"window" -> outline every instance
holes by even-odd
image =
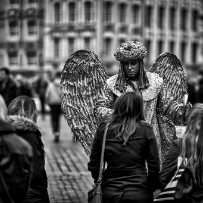
[[[123,38],[119,39],[119,40],[118,44],[119,42],[118,46],[120,47],[122,43],[124,43],[126,40]]]
[[[104,10],[103,8],[104,12],[104,22],[111,22],[112,20],[112,2],[104,2]]]
[[[90,22],[92,20],[93,14],[93,9],[92,2],[87,1],[87,3],[86,1],[84,5],[86,6],[84,6],[85,10],[85,22]]]
[[[60,49],[59,48],[59,40],[60,39],[56,38],[54,40],[54,57],[59,58]]]
[[[9,23],[10,35],[13,36],[18,35],[18,26],[17,21],[10,21]]]
[[[175,27],[176,23],[176,9],[173,7],[171,7],[169,11],[169,26],[171,27],[169,27],[173,32],[176,28],[176,25]]]
[[[158,9],[158,27],[159,29],[163,29],[164,27],[165,13],[165,8],[162,6],[161,5]]]
[[[74,40],[75,42],[74,38],[69,38],[68,41],[68,54],[70,55],[74,53]]]
[[[181,59],[182,63],[185,63],[185,59],[186,49],[186,44],[187,43],[183,42],[181,44]]]
[[[121,23],[125,23],[126,21],[126,7],[127,9],[126,4],[122,3],[120,4],[119,5],[119,22]]]
[[[37,3],[39,1],[37,0],[28,0],[28,3],[32,4],[33,3]]]
[[[36,52],[32,51],[34,52],[28,52],[27,55],[27,61],[28,65],[37,65],[37,61]]]
[[[28,35],[36,35],[37,33],[37,28],[36,21],[35,20],[32,20],[28,21]]]
[[[90,42],[91,42],[89,37],[85,37],[84,40],[84,48],[88,50],[91,50],[91,46]]]
[[[140,9],[138,5],[134,5],[132,8],[132,20],[133,24],[134,24],[138,25],[139,23]]]
[[[104,41],[104,53],[105,57],[109,58],[111,55],[111,47],[112,39],[110,38],[105,38]]]
[[[9,53],[9,64],[12,66],[18,65],[18,56],[17,52],[11,52],[13,53]]]
[[[170,41],[169,44],[169,51],[170,53],[174,53],[175,44],[174,41]]]
[[[188,23],[187,16],[187,11],[184,7],[181,11],[181,29],[182,31],[186,31],[187,27],[187,21]]]
[[[10,0],[10,4],[19,4],[19,0]]]
[[[198,44],[194,42],[192,45],[191,53],[192,52],[191,54],[192,56],[192,62],[195,64],[197,61],[197,52]]]
[[[76,20],[76,4],[74,2],[70,2],[72,3],[69,3],[69,22],[75,22]]]
[[[147,51],[147,57],[146,58],[148,62],[150,58],[151,48],[151,40],[147,40],[146,39],[145,44]]]
[[[145,9],[145,26],[149,28],[151,27],[152,23],[152,7],[151,6],[147,6]]]
[[[160,40],[158,42],[158,55],[162,53],[163,51],[163,42],[164,41]]]
[[[59,3],[55,3],[54,8],[54,13],[55,19],[54,19],[57,24],[58,21],[59,23],[61,19],[59,18],[61,18],[60,14],[61,16],[61,12],[60,9],[61,11],[60,4]]]
[[[193,31],[197,31],[198,15],[198,11],[196,10],[192,10],[192,21],[191,26],[192,24],[192,29]]]

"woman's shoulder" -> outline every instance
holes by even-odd
[[[148,128],[146,129],[152,130],[153,129],[152,125],[147,122],[143,120],[142,120],[140,121],[139,122],[139,126],[143,128]]]

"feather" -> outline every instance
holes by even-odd
[[[90,153],[94,135],[96,131],[97,125],[96,119],[94,113],[94,107],[95,101],[98,95],[102,93],[106,80],[108,76],[103,67],[96,54],[90,51],[84,50],[80,50],[71,55],[71,56],[66,62],[62,71],[61,84],[61,103],[63,113],[65,118],[73,133],[78,139],[82,145],[87,155],[91,154]]]

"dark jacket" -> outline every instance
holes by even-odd
[[[126,191],[134,190],[144,194],[148,193],[152,194],[152,191],[157,187],[156,183],[158,179],[159,169],[159,158],[157,144],[155,136],[152,129],[151,125],[141,121],[139,122],[135,133],[131,135],[126,145],[123,144],[123,140],[116,138],[115,130],[108,130],[107,135],[105,149],[105,160],[107,163],[107,168],[103,174],[103,189],[113,190],[116,188],[118,192],[122,193]],[[101,124],[98,129],[94,139],[91,153],[90,157],[90,161],[88,164],[88,168],[91,173],[94,180],[97,180],[99,171],[100,155],[101,155],[102,143],[104,131],[104,124]],[[146,161],[147,163],[148,170],[147,172],[146,165]]]
[[[47,188],[48,184],[47,181],[47,177],[45,169],[45,155],[43,142],[41,136],[41,134],[35,122],[31,121],[31,120],[21,116],[9,116],[8,121],[15,127],[17,134],[23,138],[30,143],[33,149],[33,172],[31,178],[30,189],[28,195],[34,191],[39,192],[39,196],[44,196],[44,193],[47,197]]]
[[[6,82],[1,82],[0,85],[0,93],[4,99],[7,106],[8,106],[11,101],[18,96],[19,89],[18,88],[17,84],[13,79],[9,78],[8,79]]]
[[[23,139],[16,135],[15,129],[8,123],[4,121],[0,120],[0,169],[5,181],[9,192],[11,197],[14,201],[18,203],[22,202],[22,200],[26,195],[29,187],[29,183],[31,175],[32,161],[32,149],[29,143]],[[8,200],[4,200],[6,199],[4,187],[2,185],[2,181],[0,181],[0,203],[8,203]]]
[[[178,156],[180,156],[181,152],[181,146],[182,140],[180,139],[178,139],[174,141],[169,151],[164,160],[162,169],[160,173],[160,188],[163,189],[169,181],[170,181],[174,174],[177,169],[177,166]],[[192,202],[190,203],[203,203],[203,187],[201,187],[195,184],[193,189],[192,198]]]

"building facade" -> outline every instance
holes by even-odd
[[[146,46],[148,53],[145,63],[149,67],[159,54],[165,51],[171,52],[177,55],[185,66],[193,66],[203,63],[202,37],[199,24],[200,19],[199,17],[202,13],[202,0],[122,0],[66,0],[62,1],[56,0],[46,0],[46,20],[45,20],[46,34],[44,40],[45,47],[44,52],[46,68],[51,68],[53,67],[62,69],[65,61],[75,51],[79,49],[89,49],[94,51],[99,57],[106,67],[118,66],[113,55],[116,48],[123,42],[129,40],[139,40]]]
[[[0,61],[1,65],[9,66],[13,69],[46,70],[61,70],[65,62],[74,51],[81,49],[88,49],[94,51],[107,68],[120,66],[115,60],[114,53],[115,49],[123,42],[129,40],[137,40],[141,42],[146,46],[148,53],[145,61],[146,67],[150,67],[160,53],[167,51],[176,54],[180,59],[185,67],[197,66],[203,64],[203,40],[200,20],[203,13],[202,4],[202,0],[42,0],[0,0],[1,15],[0,22],[0,32],[1,36],[0,43]]]
[[[44,2],[35,0],[1,0],[0,3],[0,66],[8,66],[13,72],[28,73],[39,71],[43,68],[43,31],[43,16]]]

